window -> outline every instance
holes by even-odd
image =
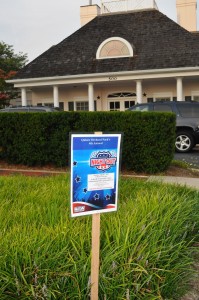
[[[157,102],[164,101],[170,101],[171,100],[170,97],[158,97],[160,98],[155,98],[156,103]]]
[[[135,101],[128,101],[128,100],[124,102],[125,106],[125,110],[126,110],[135,105]]]
[[[110,101],[109,104],[109,110],[112,111],[122,111],[126,110],[135,105],[135,101],[132,101],[127,100],[123,101]]]
[[[59,108],[62,110],[64,110],[64,102],[59,102]]]
[[[89,111],[89,105],[88,101],[82,102],[84,101],[79,101],[81,102],[76,102],[76,111]]]
[[[185,96],[185,101],[191,101],[191,96]]]
[[[161,102],[166,101],[172,101],[173,97],[173,96],[172,92],[165,91],[165,92],[154,93],[153,96],[154,102],[158,102],[163,101]]]
[[[54,107],[54,103],[50,102],[49,103],[45,103],[42,105],[50,107]]]
[[[18,108],[14,109],[10,109],[9,112],[27,112],[30,110],[27,108]]]
[[[113,38],[106,39],[99,47],[96,54],[96,58],[99,59],[115,58],[122,57],[132,57],[133,55],[133,49],[130,43],[126,40],[122,38],[116,37],[111,37]]]
[[[136,95],[136,93],[126,92],[121,92],[117,93],[113,93],[108,95],[108,98],[112,98],[123,97],[135,97]]]
[[[192,91],[191,94],[191,100],[199,102],[199,91],[198,90],[196,91]]]
[[[89,111],[89,102],[87,101],[79,101],[75,102],[77,101],[73,102],[72,101],[68,102],[68,111]],[[97,111],[97,102],[98,101],[94,100],[94,111]]]
[[[54,103],[50,102],[51,103],[37,103],[37,106],[43,106],[54,107]]]
[[[182,103],[178,102],[178,106],[177,106],[180,113],[182,117],[189,117],[194,118],[192,117],[198,118],[199,116],[199,105],[198,107],[197,103],[191,103],[193,104],[186,103],[189,105],[184,105],[184,103]]]
[[[147,105],[143,105],[137,106],[131,110],[135,111],[150,111],[150,109],[149,105],[145,104]]]
[[[120,102],[118,101],[112,101],[110,102],[109,103],[109,110],[112,111],[120,111]]]
[[[170,105],[162,104],[159,105],[157,102],[155,105],[154,103],[154,111],[158,111],[162,112],[166,111],[164,112],[172,112],[172,109]]]
[[[74,102],[68,102],[68,111],[74,111]]]
[[[31,112],[45,112],[45,109],[41,109],[37,108],[39,109],[35,108],[33,108],[32,107]]]
[[[45,102],[47,103],[43,102],[45,103],[37,103],[37,106],[45,106],[52,107],[53,109],[54,105],[54,102],[47,102],[49,103]],[[59,108],[62,110],[64,110],[64,102],[59,102]]]
[[[120,92],[112,93],[107,96],[108,100],[108,109],[111,111],[124,111],[135,105],[136,95],[136,93],[134,92],[130,92],[126,91],[128,92]]]
[[[193,95],[193,100],[195,101],[199,101],[199,95],[195,95],[194,97]]]

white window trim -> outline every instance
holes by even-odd
[[[103,42],[102,42],[97,51],[96,55],[96,59],[105,59],[116,58],[129,57],[133,57],[133,49],[130,43],[126,40],[122,38],[118,37],[112,37],[107,39]],[[111,56],[107,57],[100,57],[100,53],[102,49],[106,43],[110,42],[111,41],[119,41],[125,44],[127,47],[129,51],[130,55]]]

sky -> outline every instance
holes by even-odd
[[[30,62],[52,46],[60,42],[68,36],[80,28],[80,6],[88,5],[90,0],[11,0],[0,0],[0,41],[2,41],[9,45],[12,45],[15,53],[17,54],[20,52],[27,55]],[[176,22],[176,11],[175,0],[155,0],[160,11]],[[100,5],[100,0],[92,0],[92,3]]]

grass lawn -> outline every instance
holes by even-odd
[[[198,240],[199,224],[199,192],[183,187],[179,187],[123,178],[120,182],[118,212],[101,214],[101,235],[99,300],[117,300],[128,299],[153,300],[160,299],[175,300],[186,291],[186,284],[192,272],[191,266],[192,260],[192,245]],[[70,179],[67,174],[53,177],[28,177],[20,176],[0,177],[0,300],[22,299],[26,300],[33,299],[72,299],[88,299],[90,290],[89,284],[91,249],[91,216],[75,218],[70,218],[70,210],[69,189]]]

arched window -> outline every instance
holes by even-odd
[[[96,56],[97,59],[120,58],[118,57],[132,57],[133,55],[133,49],[129,42],[122,38],[117,37],[113,37],[108,39],[107,39],[103,42],[102,42],[97,51]]]
[[[126,92],[120,92],[116,93],[113,93],[108,95],[108,98],[118,98],[131,97],[135,97],[136,95],[136,93]]]

